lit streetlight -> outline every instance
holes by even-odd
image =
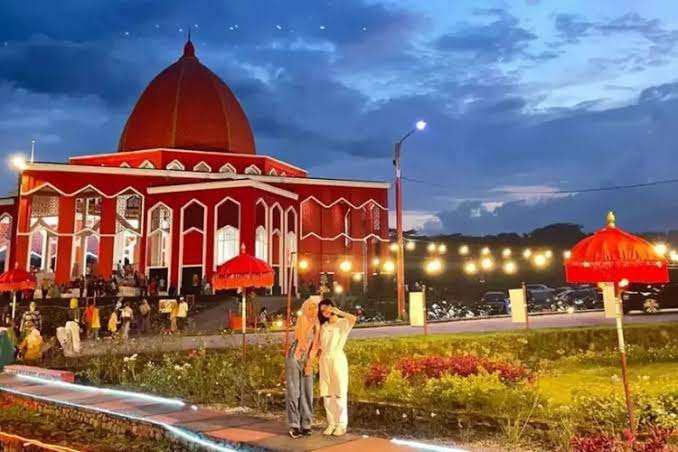
[[[515,274],[517,271],[517,266],[515,262],[513,261],[505,261],[502,267],[504,273],[507,274]]]
[[[542,268],[546,265],[547,261],[546,255],[542,254],[536,254],[534,258],[534,263],[538,268]]]
[[[480,264],[483,271],[489,271],[493,269],[494,265],[494,261],[489,257],[484,257],[486,258],[481,259]]]
[[[24,171],[27,167],[27,163],[26,158],[20,155],[16,155],[12,157],[10,161],[12,166],[17,170],[21,172],[22,171]]]
[[[469,251],[469,247],[466,245],[461,245],[458,251],[460,255],[465,256],[463,255],[468,255],[470,250]]]
[[[668,246],[664,243],[660,242],[655,244],[654,245],[654,249],[657,254],[661,256],[665,256],[668,251]]]
[[[441,272],[443,267],[442,262],[439,258],[433,258],[426,262],[425,266],[425,270],[427,274],[431,275],[435,275],[440,273]]]
[[[478,272],[478,268],[475,262],[471,261],[469,261],[465,263],[463,268],[465,273],[469,275],[474,275]]]
[[[340,263],[339,267],[341,271],[346,273],[350,272],[352,268],[352,264],[351,263],[349,260],[345,259]]]
[[[404,263],[403,217],[403,203],[401,175],[401,166],[400,162],[401,156],[401,149],[406,139],[414,133],[418,131],[423,131],[427,125],[426,121],[420,120],[416,122],[415,127],[404,135],[399,141],[395,143],[394,149],[395,189],[396,215],[397,255],[397,308],[398,318],[403,318],[405,307],[405,286]]]

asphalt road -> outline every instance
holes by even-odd
[[[81,356],[93,356],[111,353],[128,355],[144,352],[164,352],[188,350],[203,348],[215,349],[241,346],[242,338],[240,334],[233,335],[173,336],[151,336],[131,339],[124,342],[107,339],[96,342],[84,342]],[[524,325],[514,324],[509,317],[498,318],[463,320],[429,324],[429,334],[469,333],[476,332],[507,331],[523,329]],[[614,325],[614,319],[605,319],[603,312],[584,312],[572,314],[557,314],[530,316],[529,329],[595,326],[600,325]],[[404,325],[364,328],[355,328],[350,335],[350,339],[363,339],[400,336],[413,336],[423,334],[423,328]],[[643,323],[678,322],[678,311],[668,312],[653,315],[633,314],[625,316],[624,322],[628,324]],[[281,341],[283,333],[247,334],[247,343],[252,344],[263,344]]]

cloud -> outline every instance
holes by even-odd
[[[459,29],[438,38],[435,43],[437,49],[447,52],[453,52],[471,54],[476,60],[495,61],[508,61],[524,53],[530,43],[537,39],[536,35],[524,28],[520,27],[518,19],[502,10],[484,10],[484,15],[493,15],[498,18],[489,24],[479,25],[463,25]]]

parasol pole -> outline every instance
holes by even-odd
[[[15,320],[16,306],[17,300],[16,291],[12,291],[12,300],[13,298],[12,305],[12,320]]]
[[[246,353],[246,288],[243,287],[242,290],[241,316],[242,325],[242,349],[243,361]]]
[[[615,311],[616,327],[622,372],[622,377],[624,388],[626,408],[629,425],[629,430],[634,438],[635,436],[635,422],[632,396],[630,386],[628,374],[627,358],[626,351],[623,328],[623,311],[621,303],[621,291],[618,283],[614,283],[615,303]]]

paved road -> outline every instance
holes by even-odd
[[[154,351],[163,352],[189,350],[201,348],[215,349],[240,346],[243,340],[239,334],[233,335],[173,336],[156,336],[131,339],[125,342],[102,340],[98,342],[87,342],[83,344],[82,356],[93,356],[111,353],[118,354],[129,354]],[[508,317],[468,320],[429,324],[429,334],[438,334],[501,331],[521,329],[520,325],[513,324]],[[607,325],[615,324],[613,319],[605,319],[602,312],[587,312],[571,314],[558,314],[530,316],[530,329]],[[351,339],[364,339],[384,337],[422,335],[422,328],[402,325],[354,329],[351,334]],[[625,323],[643,323],[678,322],[678,312],[673,311],[654,315],[633,314],[625,316]],[[283,333],[263,333],[247,335],[248,343],[253,344],[278,342],[283,338]]]

